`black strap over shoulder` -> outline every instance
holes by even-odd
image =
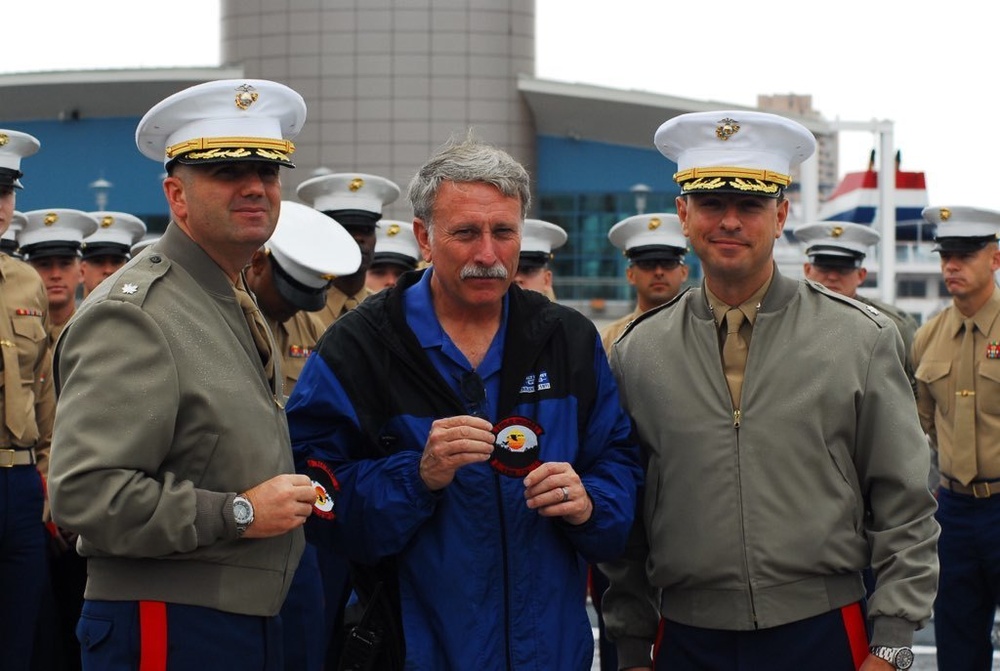
[[[402,671],[405,663],[405,642],[400,618],[398,586],[395,580],[395,571],[390,560],[375,566],[352,565],[352,584],[364,609],[360,621],[348,630],[337,671]]]

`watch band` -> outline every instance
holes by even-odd
[[[914,660],[914,656],[911,648],[907,647],[872,646],[869,650],[872,655],[888,662],[901,671],[908,669],[912,666]]]

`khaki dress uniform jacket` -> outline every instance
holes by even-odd
[[[914,340],[913,358],[918,386],[917,403],[921,424],[937,449],[941,474],[951,476],[954,454],[954,437],[956,377],[962,332],[963,317],[953,303],[921,327]],[[1000,288],[995,288],[988,302],[973,316],[976,323],[974,370],[976,383],[975,407],[977,473],[975,480],[1000,480]]]
[[[603,600],[607,631],[618,644],[620,666],[647,665],[659,615],[695,627],[740,630],[774,627],[834,610],[864,598],[861,570],[873,565],[879,582],[868,606],[874,625],[873,644],[906,645],[931,613],[937,578],[935,502],[925,484],[929,458],[905,373],[901,338],[886,317],[812,283],[783,278],[776,272],[756,316],[746,364],[740,413],[733,410],[720,355],[719,333],[703,289],[691,289],[665,305],[644,313],[614,345],[609,360],[648,462],[644,499],[632,541],[623,561],[601,565],[613,583]]]
[[[299,311],[290,320],[280,323],[267,318],[268,325],[273,333],[277,349],[281,353],[282,363],[282,372],[284,376],[284,393],[286,397],[290,396],[308,358],[320,338],[324,332],[318,320],[311,317],[311,313],[304,311]]]
[[[232,497],[272,477],[294,471],[280,382],[280,357],[275,357],[275,382],[268,380],[230,278],[175,224],[170,224],[160,240],[93,291],[70,321],[56,346],[55,365],[60,398],[56,421],[50,491],[54,518],[61,527],[80,533],[79,554],[89,557],[86,598],[93,600],[147,600],[196,605],[238,614],[272,616],[279,612],[305,543],[302,529],[272,538],[240,540],[232,513]]]
[[[43,476],[47,475],[53,424],[55,415],[55,394],[51,372],[51,354],[48,341],[48,304],[44,284],[36,271],[29,264],[0,253],[0,287],[6,320],[10,333],[2,338],[4,347],[16,347],[20,379],[24,392],[22,415],[24,428],[21,436],[13,436],[4,421],[7,403],[7,393],[2,394],[0,408],[0,448],[16,448],[34,447],[38,469]],[[0,387],[4,377],[0,374]]]

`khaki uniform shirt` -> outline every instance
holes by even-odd
[[[614,342],[632,321],[642,314],[637,305],[634,311],[622,317],[608,325],[601,332],[601,338],[605,351],[610,353],[611,347]]]
[[[27,395],[25,429],[20,439],[14,437],[4,424],[7,394],[3,394],[0,409],[0,447],[35,447],[38,469],[45,477],[48,469],[48,458],[55,412],[55,396],[51,372],[51,354],[48,342],[48,304],[44,285],[38,273],[26,263],[0,253],[0,287],[7,325],[0,330],[0,336],[6,347],[9,340],[17,350],[20,379]],[[0,374],[0,387],[4,379]],[[0,358],[0,370],[3,364]]]
[[[268,318],[268,324],[272,331],[278,351],[282,354],[282,371],[284,378],[284,393],[286,397],[290,396],[300,374],[319,337],[324,333],[319,321],[310,317],[311,313],[304,311],[299,311],[290,319],[280,324]]]
[[[362,288],[359,292],[350,297],[335,287],[328,288],[326,305],[318,311],[307,314],[320,323],[321,333],[340,317],[368,297],[375,293],[366,287]],[[349,306],[348,301],[353,301]]]
[[[951,475],[954,449],[954,424],[956,380],[961,341],[963,317],[954,305],[950,305],[918,330],[913,343],[913,361],[917,382],[917,403],[921,424],[938,450],[939,466],[943,475]],[[975,480],[991,480],[1000,478],[1000,288],[995,288],[991,298],[974,316],[977,328],[975,335],[975,392],[976,450],[978,470]]]
[[[50,348],[54,348],[57,340],[63,331],[68,320],[65,323],[59,324],[50,323],[47,330],[48,334],[48,341]]]

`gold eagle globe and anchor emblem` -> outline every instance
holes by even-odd
[[[739,122],[730,118],[725,118],[717,122],[720,124],[716,129],[716,135],[718,139],[725,141],[740,131],[740,127]]]
[[[235,103],[238,108],[242,110],[246,110],[258,100],[259,95],[251,84],[243,84],[235,89],[238,93],[235,99]]]

